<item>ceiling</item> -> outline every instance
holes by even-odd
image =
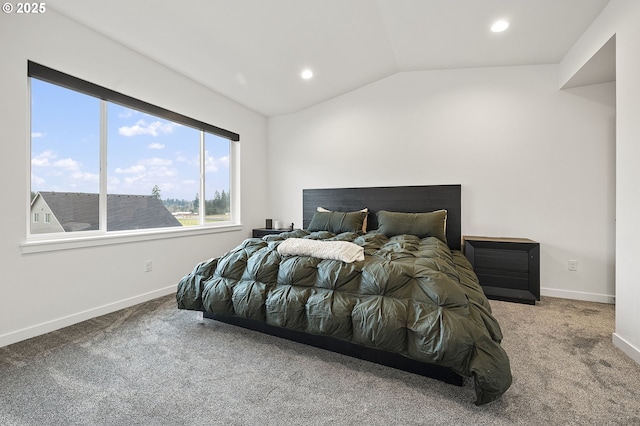
[[[609,0],[190,0],[186,1],[166,0],[49,0],[47,7],[67,16],[243,105],[266,116],[281,115],[298,111],[399,72],[408,71],[558,63],[606,5]],[[488,27],[498,18],[508,19],[512,25],[504,33],[492,33]],[[300,74],[304,68],[313,69],[314,78],[302,81]]]

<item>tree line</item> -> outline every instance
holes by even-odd
[[[205,215],[211,215],[228,214],[230,211],[230,199],[229,194],[223,190],[221,191],[215,191],[213,199],[205,200]],[[196,214],[199,212],[200,201],[197,193],[194,199],[190,200],[169,198],[161,201],[170,212],[190,212]]]

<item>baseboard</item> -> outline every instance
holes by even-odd
[[[634,346],[616,333],[612,333],[612,340],[613,344],[621,350],[632,359],[637,363],[640,364],[640,349]]]
[[[548,288],[541,288],[540,295],[545,296],[568,299],[594,302],[611,304],[615,304],[615,296],[611,295],[581,292],[565,290],[561,290]]]
[[[5,346],[54,331],[80,322],[126,308],[176,292],[176,285],[171,286],[164,288],[94,308],[32,326],[15,331],[6,334],[0,335],[0,347]]]

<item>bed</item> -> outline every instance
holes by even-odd
[[[498,399],[509,387],[512,379],[508,357],[500,345],[502,335],[500,327],[469,263],[461,252],[461,185],[427,186],[311,189],[303,190],[303,229],[247,239],[225,255],[201,262],[179,282],[176,296],[179,309],[202,311],[205,317],[285,338],[437,379],[461,386],[465,377],[473,377],[477,406]]]

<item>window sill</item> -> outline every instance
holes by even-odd
[[[243,228],[241,224],[233,224],[211,227],[202,227],[171,229],[155,229],[146,231],[124,232],[66,238],[59,238],[43,239],[26,241],[20,245],[22,254],[28,254],[102,246],[140,242],[173,238],[189,237],[191,236],[229,232],[241,231]]]

